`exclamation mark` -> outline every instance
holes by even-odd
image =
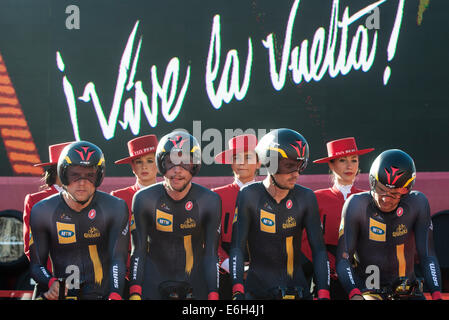
[[[403,15],[404,0],[399,0],[399,3],[397,12],[393,29],[391,34],[390,39],[387,50],[387,55],[388,61],[390,61],[394,58],[396,51],[398,38]],[[388,82],[391,74],[391,70],[389,66],[388,65],[385,69],[383,79],[384,86],[385,84],[386,86]]]

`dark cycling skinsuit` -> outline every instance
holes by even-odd
[[[233,279],[233,291],[245,291],[247,299],[273,299],[273,290],[276,295],[278,287],[301,287],[306,298],[310,298],[309,287],[303,273],[300,259],[302,232],[305,227],[313,253],[314,269],[319,297],[329,296],[329,266],[326,249],[324,245],[316,198],[312,190],[297,184],[279,204],[269,194],[262,182],[258,182],[245,187],[239,193],[233,227],[232,242],[230,254],[232,266],[230,271]],[[244,254],[247,243],[250,259],[250,263],[244,290],[243,289]]]
[[[131,261],[130,295],[136,293],[141,294],[143,299],[164,299],[158,288],[160,284],[166,281],[180,281],[187,282],[193,289],[193,298],[206,300],[212,292],[215,296],[218,291],[218,274],[217,265],[218,261],[217,250],[221,212],[221,200],[217,194],[193,182],[191,188],[185,197],[178,201],[172,199],[167,193],[162,182],[136,192],[133,202],[133,210],[135,228],[132,232],[133,251]]]
[[[400,277],[406,277],[411,281],[415,280],[414,267],[414,260],[415,252],[418,253],[424,276],[424,280],[432,293],[440,291],[441,276],[438,262],[436,257],[429,255],[428,235],[431,224],[429,203],[425,195],[417,191],[413,191],[408,195],[404,196],[399,203],[398,208],[391,212],[385,213],[379,210],[369,192],[365,192],[351,196],[346,202],[343,208],[339,243],[337,253],[337,270],[339,279],[350,297],[366,289],[365,280],[372,272],[367,272],[367,267],[371,265],[378,266],[380,273],[380,288],[391,285]],[[354,258],[355,254],[357,266],[353,269]]]
[[[57,194],[39,202],[31,210],[31,229],[34,245],[30,247],[31,259],[31,274],[34,279],[47,290],[57,278],[64,278],[74,274],[71,266],[75,266],[79,269],[80,283],[80,290],[69,291],[68,296],[76,296],[81,299],[106,299],[112,293],[112,298],[118,298],[122,296],[126,269],[125,265],[128,246],[128,209],[126,203],[122,200],[100,191],[96,191],[90,204],[80,212],[73,211],[65,202],[61,193]],[[50,255],[53,265],[54,277],[45,267],[48,255]]]

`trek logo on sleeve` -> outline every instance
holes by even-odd
[[[273,214],[263,210],[260,210],[260,230],[264,232],[271,233],[276,233],[276,223],[275,214]]]
[[[370,218],[369,223],[369,239],[374,241],[385,242],[386,240],[386,224],[380,222],[374,219]]]
[[[59,244],[67,244],[76,243],[76,239],[75,224],[71,224],[56,222],[58,241]]]
[[[156,210],[156,229],[163,232],[173,232],[173,215],[164,212],[159,210]]]

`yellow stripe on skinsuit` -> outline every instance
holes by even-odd
[[[404,244],[401,244],[396,246],[396,250],[398,262],[398,267],[399,277],[405,277],[406,273],[406,262],[404,252]]]
[[[97,246],[95,245],[89,245],[88,247],[91,260],[93,264],[94,268],[95,283],[99,285],[101,285],[103,277],[103,272],[101,262],[98,253]]]
[[[185,265],[185,271],[189,276],[191,272],[193,267],[193,255],[192,244],[191,235],[187,235],[185,236],[184,237],[184,243],[186,264]]]
[[[292,279],[293,275],[294,255],[293,252],[293,236],[290,236],[286,238],[286,243],[287,263],[287,273]]]

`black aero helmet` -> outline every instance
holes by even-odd
[[[63,185],[68,185],[69,183],[67,176],[67,169],[71,166],[96,167],[97,171],[96,179],[94,185],[96,187],[100,186],[103,180],[105,172],[105,161],[103,152],[99,147],[87,141],[79,141],[70,144],[63,149],[58,160],[57,169],[58,175]]]
[[[173,159],[173,163],[176,163],[176,158],[182,157],[188,155],[190,156],[190,162],[192,165],[189,170],[193,177],[195,175],[199,172],[201,165],[201,148],[196,138],[184,131],[174,131],[162,137],[158,144],[156,151],[156,162],[158,170],[161,175],[164,175],[167,171],[165,158],[168,156]]]
[[[406,153],[398,149],[393,149],[382,152],[374,161],[370,169],[369,178],[371,190],[373,190],[378,182],[389,188],[400,188],[403,194],[410,192],[415,182],[416,170],[413,159]]]
[[[275,174],[278,170],[278,162],[283,159],[288,159],[300,162],[298,169],[299,174],[306,168],[309,157],[309,146],[305,138],[299,133],[293,130],[285,128],[281,128],[271,131],[263,136],[255,148],[256,152],[262,165],[267,168],[269,174]]]

